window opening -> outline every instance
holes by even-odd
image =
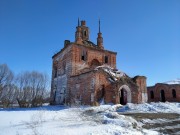
[[[105,63],[108,63],[108,56],[105,56]]]
[[[57,67],[55,67],[54,70],[54,76],[56,79],[57,75]]]
[[[173,98],[176,98],[176,92],[174,88],[172,91],[172,94]]]
[[[87,52],[83,51],[82,50],[81,60],[85,61],[87,57]]]
[[[150,92],[151,98],[152,99],[154,99],[154,92],[152,91]]]

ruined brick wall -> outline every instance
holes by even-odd
[[[113,52],[98,49],[91,47],[89,47],[81,45],[75,45],[74,43],[73,48],[73,75],[77,74],[83,69],[87,68],[91,68],[92,64],[92,62],[94,59],[98,61],[99,63],[99,65],[98,64],[94,66],[97,66],[101,65],[106,64],[112,67],[115,68],[116,68],[116,53],[111,53]],[[105,56],[109,57],[108,58],[108,62],[106,63],[105,62]],[[82,59],[83,56],[83,61]]]
[[[139,96],[141,93],[140,91],[139,93],[139,90],[137,86],[135,85],[130,84],[132,85],[129,86],[131,90],[132,102],[133,103],[142,103],[141,97],[140,99]]]
[[[146,82],[146,77],[142,76],[137,76],[133,78],[135,79],[134,80],[138,87],[138,92],[139,90],[138,99],[139,97],[138,101],[139,99],[138,103],[144,103],[148,101],[147,87]]]
[[[110,66],[116,69],[116,53],[104,50],[100,50],[85,46],[72,43],[63,48],[57,55],[53,56],[53,64],[51,92],[51,100],[57,104],[72,103],[72,102],[84,105],[98,105],[102,97],[106,103],[113,103],[115,104],[120,103],[120,96],[119,92],[121,86],[126,85],[128,89],[131,94],[131,98],[128,102],[137,103],[141,103],[144,99],[143,94],[147,94],[146,91],[146,77],[137,77],[134,83],[129,77],[129,80],[120,81],[116,83],[112,83],[109,79],[107,74],[103,71],[99,70],[98,71],[92,70],[96,67],[105,64]],[[105,56],[108,56],[108,61],[105,62]],[[82,61],[82,53],[85,54]]]
[[[60,104],[67,101],[64,100],[69,100],[70,98],[70,91],[68,90],[72,89],[72,88],[73,82],[72,84],[69,77],[74,76],[78,74],[84,73],[85,70],[89,71],[93,69],[92,66],[96,66],[95,67],[99,66],[103,64],[106,64],[115,68],[116,66],[116,53],[110,52],[111,51],[100,50],[96,48],[92,47],[88,47],[83,45],[78,45],[74,43],[69,43],[71,44],[66,45],[60,52],[53,56],[52,76],[51,91],[51,101],[53,101],[57,103],[55,104]],[[88,80],[92,76],[87,76],[81,75]],[[105,62],[105,56],[108,56],[108,61]],[[74,82],[80,82],[75,78]],[[90,101],[84,101],[85,104]],[[82,58],[82,54],[83,56],[84,54],[83,59]],[[80,98],[84,98],[80,96],[79,94]],[[96,65],[92,65],[92,63],[94,64]],[[88,89],[89,87],[85,88]],[[83,84],[82,87],[84,87]],[[96,78],[95,76],[94,79]],[[95,94],[94,97],[95,99]]]
[[[89,73],[80,74],[82,75],[71,76],[71,78],[69,78],[69,82],[68,82],[70,94],[70,96],[69,100],[70,104],[76,103],[79,102],[79,104],[86,105],[92,105],[94,92],[95,86],[95,77],[93,72],[87,72]]]
[[[95,74],[95,83],[96,81],[95,86],[95,101],[97,106],[98,104],[100,101],[100,100],[104,99],[105,103],[106,103],[109,97],[111,98],[111,95],[106,92],[110,90],[108,86],[112,84],[111,83],[108,79],[109,78],[105,72],[101,70],[99,72],[98,70]]]
[[[115,104],[120,103],[120,88],[125,86],[127,89],[129,97],[128,98],[128,102],[136,103],[140,103],[145,102],[147,93],[146,84],[146,78],[141,76],[136,77],[135,82],[129,78],[129,80],[125,80],[114,83],[110,80],[108,74],[101,70],[92,70],[97,67],[104,64],[113,67],[111,68],[116,68],[116,53],[92,47],[93,46],[78,45],[74,43],[70,43],[63,48],[60,52],[53,56],[52,76],[51,93],[51,102],[57,104],[71,103],[75,103],[85,105],[99,105],[100,100],[104,99],[105,103],[113,103]]]
[[[117,84],[118,92],[116,96],[116,102],[119,103],[120,103],[120,96],[121,96],[120,92],[122,89],[120,88],[124,87],[128,87],[124,89],[128,90],[129,89],[131,93],[131,102],[129,103],[140,103],[141,102],[139,98],[139,93],[140,93],[137,85],[131,81],[131,79],[128,81],[127,79],[124,83],[124,81],[120,81],[118,85]]]
[[[70,79],[69,83],[71,95],[71,102],[75,102],[75,100],[78,100],[81,104],[94,105],[99,105],[100,100],[106,96],[107,97],[111,97],[104,92],[108,89],[105,88],[110,85],[110,83],[107,79],[107,75],[102,72],[92,70],[92,71],[78,75],[72,76]]]
[[[120,103],[119,99],[119,95],[118,88],[115,84],[108,84],[110,85],[106,86],[105,91],[105,103],[109,103],[118,104]]]
[[[116,83],[109,80],[109,76],[105,72],[101,71],[97,71],[93,70],[97,67],[103,65],[107,65],[115,69],[116,69],[116,52],[108,51],[109,50],[104,50],[102,33],[100,31],[100,26],[97,41],[97,46],[89,40],[89,29],[86,25],[86,21],[81,21],[81,27],[79,24],[79,19],[77,28],[76,26],[75,38],[75,42],[70,42],[69,40],[65,40],[63,49],[53,56],[52,72],[51,95],[51,103],[58,104],[74,103],[92,105],[98,105],[101,99],[105,99],[105,103],[120,103],[120,91],[122,86],[128,93],[128,102],[136,103],[140,103],[146,100],[147,93],[146,84],[146,79],[142,77],[136,78],[135,83],[129,78],[125,80],[116,81]]]
[[[54,104],[62,104],[64,103],[66,99],[65,98],[66,93],[68,93],[68,89],[67,84],[68,79],[70,76],[72,72],[72,46],[70,45],[67,46],[57,54],[53,56],[52,74],[51,89],[51,103]]]
[[[158,83],[159,84],[157,84],[154,86],[146,88],[148,89],[148,102],[160,102],[158,101],[166,102],[164,101],[173,102],[180,102],[180,85],[178,84],[171,85]],[[161,90],[164,90],[164,98],[165,100],[162,99],[162,95],[163,97]],[[175,93],[172,92],[175,91]]]
[[[134,83],[132,82],[130,78],[128,79],[130,80],[126,79],[120,80],[117,82],[109,84],[105,89],[106,89],[106,93],[105,98],[106,103],[108,103],[121,104],[120,99],[122,95],[121,94],[121,90],[123,89],[127,91],[131,95],[127,96],[127,103],[139,103],[141,102],[139,98],[138,97],[139,93],[138,86]]]

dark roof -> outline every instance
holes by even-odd
[[[83,40],[85,41],[82,41],[84,45],[90,46],[98,48],[98,46],[92,42],[87,40]]]

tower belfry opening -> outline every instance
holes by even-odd
[[[79,41],[85,41],[83,40],[89,41],[89,29],[86,25],[86,21],[82,20],[81,23],[81,24],[80,26],[79,19],[78,17],[78,26],[76,28],[76,37],[75,35],[76,42]]]
[[[78,17],[78,24],[76,28],[75,39],[76,43],[80,44],[84,44],[81,42],[86,41],[90,43],[92,43],[89,38],[90,36],[90,31],[88,27],[86,25],[86,21],[84,20],[81,21],[81,24],[79,19]],[[99,18],[98,34],[97,41],[97,47],[101,49],[104,49],[103,43],[103,39],[101,31],[100,20]],[[93,44],[95,45],[94,42]]]

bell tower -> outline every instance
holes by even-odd
[[[86,25],[86,21],[82,20],[81,23],[81,27],[79,24],[80,24],[79,21],[79,17],[78,19],[78,26],[76,27],[76,31],[75,38],[76,42],[82,42],[84,40],[89,40],[89,29]]]
[[[99,21],[99,30],[97,40],[97,45],[100,49],[104,49],[103,43],[103,39],[102,34],[100,30],[100,18]]]

